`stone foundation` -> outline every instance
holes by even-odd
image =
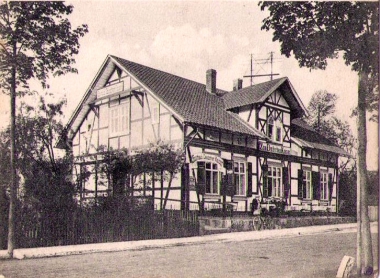
[[[348,223],[353,223],[357,220],[353,217],[325,216],[315,216],[293,217],[280,218],[264,217],[259,218],[258,216],[254,217],[220,217],[204,216],[199,218],[200,235],[246,231],[292,228],[298,227],[320,225],[326,225]]]

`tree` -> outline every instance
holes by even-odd
[[[51,231],[63,231],[63,229],[57,229],[57,227],[67,227],[66,222],[70,220],[70,214],[76,205],[74,198],[75,187],[70,178],[72,167],[72,159],[68,154],[57,156],[53,147],[58,137],[62,134],[63,126],[60,118],[62,114],[62,110],[65,100],[60,101],[56,103],[46,103],[43,97],[41,97],[36,107],[30,106],[22,102],[16,119],[17,131],[16,129],[17,171],[17,178],[23,182],[18,191],[18,207],[16,211],[17,216],[23,216],[23,226],[27,225],[28,221],[48,221],[43,226],[44,240],[50,241],[58,239],[59,235]],[[5,159],[1,162],[5,172],[9,171],[10,141],[10,128],[1,133],[0,156]],[[21,227],[16,227],[17,235],[21,234]],[[1,182],[8,182],[5,177]],[[5,188],[7,184],[2,185]]]
[[[354,155],[356,144],[356,140],[353,135],[350,126],[347,121],[343,121],[335,115],[337,95],[321,90],[313,94],[308,106],[309,116],[305,119],[309,125],[333,143],[348,152],[349,154]],[[355,167],[355,161],[352,159],[347,159],[339,166],[340,173],[344,172],[348,166]]]
[[[15,241],[14,237],[15,225],[15,220],[14,216],[17,186],[16,173],[15,119],[16,111],[16,97],[29,93],[28,81],[33,78],[39,80],[43,88],[49,87],[47,81],[50,74],[57,76],[71,72],[75,72],[73,55],[77,54],[79,49],[79,38],[88,32],[87,25],[82,25],[73,30],[67,16],[73,12],[73,6],[66,5],[62,2],[15,2],[11,1],[0,4],[0,59],[1,63],[0,78],[0,88],[10,95],[11,120],[10,127],[10,138],[11,144],[10,163],[11,169],[9,221],[8,234],[8,255],[12,258]]]
[[[268,9],[270,15],[263,20],[262,30],[274,30],[273,40],[281,42],[281,53],[287,57],[293,55],[298,60],[300,67],[307,67],[311,69],[325,69],[329,59],[336,58],[342,55],[345,62],[352,70],[357,72],[359,77],[358,92],[357,121],[358,135],[358,189],[358,234],[357,267],[358,274],[365,273],[373,273],[373,261],[372,246],[368,214],[366,186],[366,145],[367,141],[366,128],[366,111],[372,111],[376,107],[375,102],[378,98],[378,32],[379,28],[378,3],[374,2],[260,2],[261,10]],[[364,233],[361,238],[361,229]],[[365,246],[362,251],[361,245]]]
[[[9,142],[9,138],[4,131],[0,131],[0,170],[1,168],[0,175],[0,208],[2,212],[0,215],[0,249],[6,249],[6,243],[7,219],[8,219],[6,215],[8,211],[9,205],[9,201],[6,192],[9,187],[10,165],[10,161]]]
[[[335,108],[337,97],[335,94],[328,93],[327,91],[318,91],[313,94],[308,106],[309,116],[308,120],[309,124],[313,127],[319,132],[321,131],[321,127],[335,111]]]

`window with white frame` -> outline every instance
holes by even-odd
[[[308,199],[312,199],[312,172],[309,170],[303,170],[303,179],[304,195],[305,193],[304,198]]]
[[[328,187],[328,176],[327,172],[321,172],[320,175],[320,188],[321,200],[328,200],[329,196],[327,195],[329,194]]]
[[[245,162],[234,161],[234,178],[236,190],[236,195],[246,195],[246,179]]]
[[[198,164],[198,183],[200,184],[204,184],[205,188],[205,193],[210,194],[219,194],[219,186],[221,182],[221,172],[219,172],[218,164],[216,163],[204,161],[199,161]]]
[[[109,128],[110,136],[115,136],[128,133],[130,128],[129,121],[129,100],[124,100],[120,101],[122,102],[117,101],[110,103],[110,107]]]
[[[281,167],[273,166],[268,166],[268,188],[271,188],[271,196],[274,197],[283,197],[283,193],[282,176],[282,171]]]

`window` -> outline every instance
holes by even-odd
[[[303,173],[303,180],[304,194],[306,195],[302,196],[307,199],[311,199],[312,197],[312,184],[311,179],[312,181],[312,176],[311,174],[312,172],[308,170],[304,170]]]
[[[115,102],[110,104],[110,120],[109,118],[110,124],[110,136],[114,136],[122,134],[126,134],[129,130],[129,101],[125,101],[121,103]]]
[[[282,178],[281,169],[280,167],[272,166],[268,166],[268,187],[271,188],[271,196],[274,197],[283,197],[283,193]]]
[[[320,177],[320,182],[321,196],[321,200],[328,200],[328,181],[328,174],[325,172],[321,172]]]
[[[280,142],[282,141],[282,128],[277,126],[276,129],[276,136],[275,141]]]
[[[267,136],[273,140],[280,143],[282,142],[282,131],[283,127],[282,123],[278,118],[275,122],[273,118],[274,117],[269,117],[268,120]]]
[[[245,169],[245,163],[243,162],[236,162],[235,160],[234,165],[234,178],[236,190],[236,195],[246,195],[246,188]]]
[[[198,162],[198,184],[204,184],[205,186],[205,193],[212,194],[219,194],[219,186],[221,179],[221,174],[218,170],[218,164],[210,162]]]
[[[273,137],[274,121],[272,117],[271,116],[268,120],[268,134],[267,134],[269,138],[272,138]]]
[[[219,177],[218,172],[218,167],[216,163],[207,162],[206,165],[206,193],[217,194],[218,194]]]

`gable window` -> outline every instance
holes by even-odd
[[[281,167],[272,166],[268,166],[268,186],[271,190],[271,196],[274,197],[283,197],[283,191],[282,180]]]
[[[234,164],[234,178],[236,190],[236,195],[246,195],[246,186],[245,163],[243,162],[239,162],[235,161]]]
[[[271,116],[268,120],[268,132],[267,134],[269,138],[272,138],[273,137],[274,121],[272,117]]]
[[[321,172],[320,175],[320,180],[321,200],[328,200],[329,198],[328,181],[328,176],[327,172]]]
[[[278,126],[276,126],[276,134],[275,141],[277,142],[281,142],[282,140],[282,128]]]
[[[125,99],[120,102],[116,101],[110,104],[109,128],[110,136],[115,136],[123,134],[127,134],[129,131],[130,126],[129,123],[129,100]]]
[[[273,117],[269,117],[268,119],[267,136],[273,140],[273,141],[281,143],[282,141],[282,132],[283,126],[281,121],[279,120],[281,119],[274,120]]]

